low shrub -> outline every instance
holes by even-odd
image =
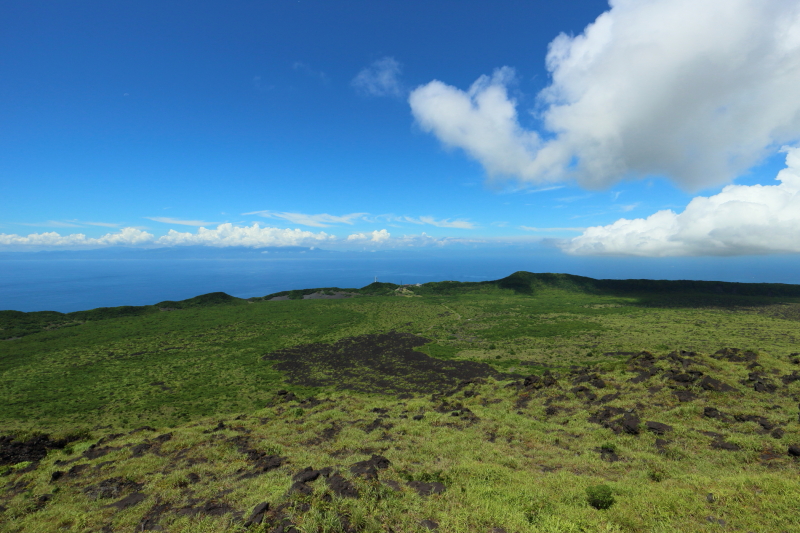
[[[588,503],[596,509],[601,510],[610,508],[615,502],[611,489],[606,485],[594,485],[596,486],[591,486],[586,489]]]

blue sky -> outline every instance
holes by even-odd
[[[669,256],[742,255],[800,252],[800,150],[793,150],[800,139],[800,8],[795,0],[738,0],[496,1],[395,1],[77,2],[25,1],[3,3],[0,13],[0,251],[121,246],[310,246],[339,249],[445,246],[453,244],[524,245],[546,239],[572,255]]]

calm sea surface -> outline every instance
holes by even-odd
[[[518,270],[537,272],[561,272],[600,278],[701,279],[722,281],[800,283],[800,259],[796,256],[775,256],[754,258],[664,259],[575,258],[544,249],[530,250],[489,250],[446,252],[311,253],[233,254],[217,253],[217,257],[175,257],[132,253],[118,257],[79,252],[64,254],[5,253],[0,256],[0,308],[24,311],[54,310],[64,312],[108,306],[153,304],[165,300],[179,300],[210,292],[222,291],[238,297],[260,296],[284,290],[318,287],[362,287],[375,280],[397,283],[419,283],[445,280],[478,281],[502,278]]]

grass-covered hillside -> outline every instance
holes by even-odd
[[[67,314],[0,311],[0,413],[0,531],[383,531],[498,532],[796,531],[800,485],[800,286],[640,280],[617,281],[520,272],[501,280],[481,283],[438,282],[417,286],[374,284],[361,289],[308,289],[242,300],[219,293],[154,306],[109,308]]]

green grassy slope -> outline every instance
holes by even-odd
[[[800,287],[779,285],[595,280],[568,275],[517,273],[502,280],[480,283],[441,282],[402,288],[385,283],[351,290],[359,296],[338,300],[298,300],[316,288],[282,301],[236,299],[220,293],[137,308],[102,309],[68,314],[2,312],[0,326],[7,332],[28,322],[27,334],[0,342],[0,498],[0,531],[133,531],[152,526],[171,531],[220,531],[240,528],[253,506],[264,500],[272,506],[259,530],[272,531],[285,518],[304,531],[423,531],[422,520],[436,521],[442,531],[696,531],[725,527],[747,531],[792,531],[799,491],[797,461],[787,454],[788,446],[799,445],[800,359]],[[361,493],[359,498],[340,497],[323,476],[288,495],[293,475],[306,466],[334,468]],[[609,484],[617,502],[603,512],[587,504],[586,487]],[[392,464],[366,479],[350,472],[350,465],[381,453]],[[408,482],[442,482],[445,492],[421,497]],[[107,507],[133,493],[140,500],[128,508]],[[647,420],[673,427],[659,436],[646,427]],[[705,376],[732,387],[723,391],[703,386]],[[743,350],[732,357],[713,354],[730,345]],[[283,457],[275,468],[262,469],[269,456]],[[43,452],[28,456],[10,452],[36,448]],[[656,354],[650,359],[631,356],[644,350]]]

